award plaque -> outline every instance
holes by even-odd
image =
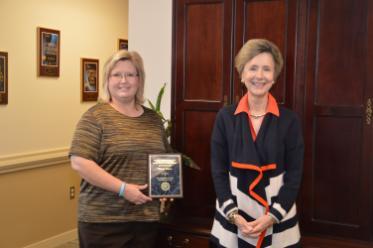
[[[149,154],[149,196],[153,198],[183,198],[182,177],[182,161],[181,154]]]

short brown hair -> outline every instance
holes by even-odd
[[[104,66],[103,85],[103,90],[104,94],[103,99],[104,101],[109,102],[112,100],[108,85],[109,80],[111,72],[119,61],[124,61],[129,60],[134,66],[136,68],[139,79],[139,87],[136,93],[135,100],[137,104],[144,104],[144,96],[145,78],[145,74],[142,57],[135,51],[120,50],[113,54],[107,61]]]
[[[265,39],[250,39],[244,44],[238,53],[235,58],[235,66],[240,76],[241,76],[244,68],[247,62],[248,62],[256,56],[262,53],[267,53],[271,54],[274,60],[275,66],[275,78],[277,78],[281,71],[283,66],[283,58],[279,49],[275,44]]]

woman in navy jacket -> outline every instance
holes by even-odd
[[[212,243],[217,247],[270,247],[274,248],[295,247],[300,247],[300,236],[295,203],[301,180],[304,148],[301,127],[298,119],[292,111],[277,105],[276,101],[269,91],[282,70],[283,62],[282,56],[277,46],[271,42],[263,39],[254,39],[248,41],[241,49],[235,59],[235,66],[247,91],[238,104],[225,107],[219,111],[216,119],[211,142],[212,175],[217,196],[216,212],[212,229]]]

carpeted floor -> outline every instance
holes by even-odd
[[[77,240],[72,240],[74,241],[70,241],[66,243],[60,245],[54,248],[79,248],[79,241]]]

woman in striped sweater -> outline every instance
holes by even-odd
[[[138,53],[121,50],[109,58],[104,68],[104,78],[103,87],[106,98],[104,102],[98,103],[84,113],[77,126],[70,150],[72,168],[76,170],[82,178],[79,201],[78,216],[78,226],[80,247],[152,247],[157,233],[157,222],[160,218],[160,206],[159,201],[153,200],[146,194],[147,187],[148,153],[165,153],[171,150],[166,138],[162,122],[155,112],[143,106],[143,98],[145,75],[142,59]]]
[[[303,143],[301,127],[298,119],[293,112],[278,105],[269,91],[275,82],[282,69],[283,61],[280,51],[273,43],[263,39],[254,39],[248,41],[241,49],[235,59],[235,65],[242,82],[247,87],[247,94],[235,105],[225,107],[219,111],[216,119],[211,142],[212,175],[217,196],[216,212],[212,229],[212,244],[216,247],[226,247],[230,248],[239,247],[270,247],[274,248],[295,247],[300,247],[300,236],[297,219],[295,202],[301,180],[303,159]]]

